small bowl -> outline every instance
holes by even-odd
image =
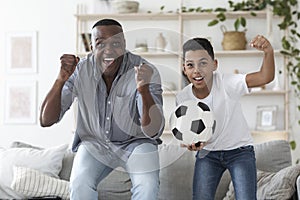
[[[128,1],[116,0],[118,1],[113,1],[113,8],[117,11],[115,12],[122,13],[137,13],[138,11],[139,6],[139,2],[135,1]]]

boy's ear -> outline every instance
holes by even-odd
[[[186,72],[185,68],[185,64],[183,62],[182,67],[182,72],[186,75],[187,75]]]

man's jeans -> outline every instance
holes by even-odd
[[[256,191],[257,187],[256,172],[255,155],[253,146],[249,146],[241,147],[236,149],[225,151],[211,151],[211,152],[204,150],[198,152],[196,156],[195,170],[194,174],[193,191],[193,200],[214,200],[215,193],[220,180],[224,171],[228,169],[232,178],[233,183],[235,192],[235,198],[238,200],[256,200]]]
[[[157,200],[158,196],[159,186],[159,161],[157,149],[157,146],[149,143],[145,143],[136,147],[129,158],[127,162],[126,170],[128,171],[131,179],[132,185],[131,191],[132,193],[132,200]],[[80,146],[74,160],[70,182],[71,200],[81,200],[86,199],[93,200],[97,200],[98,198],[97,186],[101,180],[103,180],[113,169],[107,166],[100,162],[91,155],[82,144]]]

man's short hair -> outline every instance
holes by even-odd
[[[113,19],[103,19],[98,21],[93,25],[92,29],[96,27],[97,26],[103,26],[114,25],[118,26],[122,28],[121,24],[117,21]]]

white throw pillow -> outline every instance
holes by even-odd
[[[13,171],[14,171],[14,175],[11,187],[16,191],[23,195],[27,198],[52,196],[55,197],[59,197],[63,199],[70,199],[69,192],[69,182],[52,177],[45,174],[39,171],[30,168],[14,166]]]
[[[65,144],[60,146],[41,150],[30,148],[16,148],[0,149],[0,189],[5,192],[0,192],[0,199],[20,199],[25,197],[19,193],[15,191],[10,187],[12,183],[13,177],[13,166],[18,166],[27,167],[38,170],[50,176],[54,177],[58,177],[58,173],[60,172],[62,165],[62,161],[65,153],[69,145]]]
[[[295,192],[296,190],[295,185],[296,187],[296,181],[298,177],[300,174],[300,165],[293,165],[280,170],[281,171],[275,172],[266,172],[258,170],[257,173],[257,199],[279,199],[281,200],[286,199],[290,199]],[[225,198],[224,196],[223,200],[234,200],[235,198],[234,190],[232,181],[231,181],[227,192]]]

